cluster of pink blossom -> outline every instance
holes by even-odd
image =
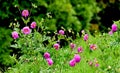
[[[57,50],[59,50],[60,46],[58,43],[54,44],[53,47]],[[64,30],[59,30],[58,34],[63,35],[65,34]]]
[[[52,66],[53,65],[53,61],[50,57],[50,54],[47,52],[44,53],[44,58],[45,58],[49,66]]]
[[[94,61],[90,61],[87,63],[91,66],[95,65],[93,66],[98,67],[99,67],[99,64],[96,58],[95,57]]]
[[[91,44],[90,47],[91,50],[93,50],[97,49],[97,45],[95,44]],[[87,41],[89,37],[88,34],[85,34],[83,38],[85,42],[86,41]],[[115,26],[114,29],[111,30],[117,31],[116,30]],[[82,31],[83,31],[83,30],[82,29]]]
[[[81,61],[81,58],[79,54],[80,53],[84,52],[83,51],[83,49],[81,45],[80,47],[78,47],[77,51],[78,53],[74,55],[73,59],[69,61],[69,65],[72,67],[73,67],[78,63]],[[29,26],[27,26],[23,27],[21,31],[22,33],[26,35],[30,34],[32,29],[36,28],[36,22],[35,21],[31,23],[29,28]],[[50,56],[50,53],[46,52],[44,54],[44,58],[45,58],[49,66],[52,66],[53,65],[53,61]],[[109,34],[113,34],[112,33],[117,31],[117,26],[118,25],[114,24],[113,23],[112,28]],[[29,11],[27,10],[23,10],[22,12],[22,16],[26,18],[27,17],[29,16]],[[13,31],[12,34],[13,39],[15,39],[19,38],[19,35],[17,31]],[[52,46],[57,50],[61,49],[60,48],[60,44],[57,43]],[[77,44],[71,43],[70,42],[70,47],[73,51],[75,49],[76,45]],[[96,44],[91,44],[90,47],[91,50],[95,50],[97,48]],[[84,34],[84,38],[83,36],[84,41],[87,41],[89,37],[88,34]],[[65,34],[64,30],[59,30],[58,34],[63,35]],[[94,60],[95,64],[95,67],[98,67],[99,65],[98,61],[96,59]],[[90,66],[94,64],[93,63],[91,60],[89,63]],[[85,33],[83,30],[82,33]]]
[[[81,56],[80,58],[79,54],[75,54],[73,59],[70,60],[69,63],[70,66],[73,67],[78,63],[81,61]],[[70,42],[70,47],[73,51],[75,49],[76,45],[77,44],[71,43]],[[90,47],[91,50],[95,50],[97,47],[97,45],[95,44],[91,44]],[[57,50],[59,50],[60,46],[58,43],[54,44],[53,47]],[[81,45],[80,47],[78,47],[77,51],[78,53],[82,53],[83,51],[83,49]],[[49,53],[46,53],[46,57],[44,54],[45,59],[46,58],[50,58],[50,55]],[[96,60],[95,62],[95,67],[98,67],[99,65],[99,64]],[[89,65],[92,65],[93,63],[94,62],[89,62]],[[87,39],[84,41],[88,40],[88,35],[87,34],[84,36],[87,36]],[[53,65],[53,62],[51,58],[50,61]],[[49,62],[48,64],[50,65]],[[50,59],[48,59],[48,60],[49,60]]]
[[[77,44],[71,43],[70,42],[70,47],[73,51],[75,49],[76,45]],[[81,45],[79,48],[78,46],[77,52],[79,53],[83,52],[83,49]]]
[[[94,63],[95,67],[98,67],[99,65],[98,61],[96,59],[95,58],[94,61],[95,62],[89,61],[89,63],[88,63],[91,67]],[[95,44],[91,44],[90,46],[90,50],[96,50],[97,49],[97,45]],[[112,25],[112,30],[109,32],[113,32],[112,33],[117,31],[117,27],[114,23],[114,25]],[[89,37],[88,34],[85,34],[83,38],[85,42],[86,41],[87,41]]]
[[[75,64],[80,62],[81,58],[79,55],[80,54],[75,54],[73,59],[71,61],[70,59],[69,65],[73,67],[75,66]],[[54,44],[53,47],[57,50],[59,50],[60,46],[58,43]],[[70,48],[73,50],[76,46],[76,44],[72,43],[70,43]],[[84,50],[83,49],[81,46],[77,48],[79,49],[78,50],[77,49],[78,53],[80,53]],[[46,57],[49,58],[50,56],[47,52],[48,55],[45,57],[44,55],[45,59]]]
[[[81,59],[82,58],[78,55],[80,54],[75,54],[73,59],[71,60],[70,60],[69,64],[72,68],[73,67],[77,64],[75,63],[79,63]],[[77,44],[71,43],[70,42],[70,47],[72,50],[75,49],[76,45]],[[78,53],[82,53],[83,51],[83,49],[81,45],[80,47],[78,47],[77,51]]]
[[[21,31],[22,31],[23,34],[27,35],[31,33],[31,28],[30,30],[29,26],[24,26],[26,27],[23,27]],[[13,31],[12,34],[13,39],[15,39],[19,38],[19,35],[17,31]],[[27,17],[29,16],[29,11],[27,10],[23,10],[22,12],[22,16]],[[32,22],[30,25],[30,26],[32,29],[36,28],[36,22]]]

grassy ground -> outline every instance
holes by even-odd
[[[43,46],[40,48],[44,49],[43,52],[49,52],[53,61],[54,62],[52,66],[49,66],[46,61],[42,54],[41,53],[37,53],[33,55],[25,55],[27,54],[22,55],[18,61],[15,66],[9,68],[5,73],[119,73],[120,71],[120,52],[119,54],[120,48],[119,42],[120,40],[118,38],[118,32],[116,32],[112,35],[110,35],[107,33],[102,34],[94,36],[89,35],[89,39],[86,41],[83,40],[83,36],[81,37],[77,37],[77,39],[72,41],[72,43],[76,44],[76,46],[72,51],[69,45],[63,47],[58,50],[52,47],[45,47]],[[69,61],[73,58],[75,54],[79,54],[81,58],[81,61],[78,63],[73,67],[72,68],[69,64]],[[79,53],[77,52],[77,48],[79,47],[82,46],[83,50],[83,52]],[[96,45],[95,49],[91,50],[90,47],[91,44],[95,44]],[[98,66],[95,65],[98,64]]]

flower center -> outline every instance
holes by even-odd
[[[28,29],[24,29],[24,32],[28,32]]]

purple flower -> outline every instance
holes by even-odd
[[[56,44],[53,45],[53,46],[57,51],[59,49],[60,45],[56,43]]]
[[[110,32],[109,30],[109,35],[112,35],[113,33],[112,29]]]
[[[64,30],[59,30],[59,34],[64,35]]]
[[[19,38],[19,36],[17,32],[15,31],[12,32],[12,37],[15,39]]]
[[[73,49],[77,46],[76,45],[72,43],[70,43],[70,48]]]
[[[91,50],[94,50],[98,47],[94,44],[91,44],[90,47]]]
[[[47,52],[44,53],[44,58],[46,59],[50,58],[50,54]]]
[[[71,59],[73,60],[70,60],[69,65],[72,67],[74,67],[76,63],[75,59]]]
[[[31,29],[27,26],[22,29],[22,33],[26,34],[26,35],[31,33]]]
[[[96,58],[94,59],[95,67],[98,67],[99,65],[99,64]]]
[[[96,62],[95,67],[98,67],[100,65],[97,63]]]
[[[80,62],[81,58],[78,54],[75,54],[74,58],[76,62],[76,63]]]
[[[78,51],[77,49],[78,53],[80,52],[80,54],[83,50],[83,48],[82,47],[78,47]]]
[[[116,32],[117,30],[117,25],[115,24],[114,23],[111,27],[113,32]]]
[[[53,60],[51,58],[47,58],[49,59],[46,59],[48,63],[49,66],[52,66],[53,64]]]
[[[30,26],[32,28],[36,28],[36,22],[32,22]]]
[[[84,36],[84,40],[87,41],[88,39],[88,34],[85,34]]]
[[[27,10],[23,10],[22,12],[22,16],[27,17],[29,15],[29,11]]]

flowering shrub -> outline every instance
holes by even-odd
[[[11,47],[13,47],[17,49],[20,49],[20,53],[18,54],[13,55],[12,57],[15,61],[15,66],[14,64],[11,68],[10,66],[6,72],[7,73],[31,73],[75,73],[95,73],[104,72],[102,73],[112,72],[116,73],[117,72],[119,73],[120,65],[120,55],[119,50],[120,52],[119,46],[120,48],[119,41],[120,43],[119,35],[120,37],[119,30],[118,28],[116,31],[116,27],[120,28],[119,27],[120,22],[115,22],[117,23],[114,27],[114,34],[110,35],[106,33],[100,34],[95,36],[90,35],[89,32],[83,32],[81,37],[78,37],[74,40],[69,37],[67,38],[64,32],[66,31],[62,30],[59,30],[59,32],[54,32],[59,35],[57,35],[57,40],[55,35],[51,37],[47,36],[46,35],[46,28],[43,29],[45,22],[41,20],[39,24],[35,21],[30,24],[25,22],[26,21],[30,20],[29,19],[29,15],[25,15],[28,16],[27,18],[24,18],[25,26],[21,29],[17,26],[21,26],[17,22],[14,26],[12,34],[11,34],[14,40],[14,44],[11,44]],[[62,46],[58,43],[61,42],[60,39],[64,39],[68,40],[69,45],[65,46],[60,47]],[[48,40],[48,42],[46,46],[45,47],[43,42],[45,41]],[[43,31],[42,32],[41,34],[39,30]],[[89,39],[88,40],[88,36],[89,34]],[[37,25],[42,25],[40,26]],[[113,26],[112,29],[113,31]]]

